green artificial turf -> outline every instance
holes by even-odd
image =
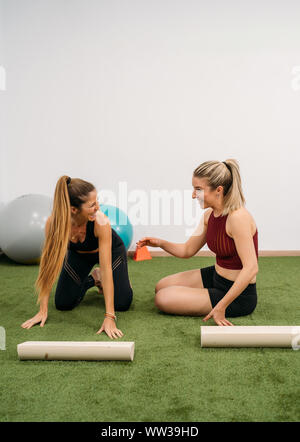
[[[214,258],[195,257],[188,260],[182,260],[171,257],[154,258],[150,261],[136,262],[129,258],[129,271],[134,293],[134,300],[130,311],[118,313],[118,326],[124,333],[123,341],[135,341],[135,356],[133,362],[41,361],[18,361],[17,344],[29,340],[110,341],[105,334],[95,335],[102,323],[104,311],[103,299],[94,288],[90,289],[81,304],[72,311],[57,311],[54,306],[53,292],[50,299],[48,320],[44,328],[37,326],[29,330],[21,329],[20,324],[34,315],[37,309],[33,288],[39,267],[18,265],[2,256],[0,260],[0,325],[6,330],[6,350],[0,350],[0,421],[49,421],[150,422],[259,421],[298,421],[300,417],[299,406],[299,385],[300,352],[292,349],[266,348],[217,349],[200,347],[200,326],[204,324],[200,317],[185,317],[168,315],[158,312],[154,304],[154,286],[159,279],[169,274],[214,264]],[[300,325],[299,311],[300,301],[299,279],[300,257],[260,257],[257,281],[258,305],[252,316],[231,319],[235,325]],[[204,325],[215,325],[212,319]]]

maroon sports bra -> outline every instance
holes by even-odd
[[[216,254],[216,260],[217,264],[224,268],[237,270],[243,268],[243,266],[236,249],[234,241],[226,232],[226,222],[228,215],[223,216],[215,217],[212,210],[212,212],[208,220],[206,239],[208,247],[212,251]],[[257,228],[253,238],[256,255],[258,259],[258,233]]]

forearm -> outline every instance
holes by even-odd
[[[112,271],[108,271],[102,270],[101,276],[101,280],[103,291],[105,303],[106,312],[109,313],[113,313],[113,315],[115,311],[114,308],[114,286],[113,282]]]
[[[48,310],[48,306],[50,294],[50,292],[46,294],[45,294],[39,299],[40,311],[41,312],[47,312]]]
[[[245,268],[243,268],[236,279],[234,283],[230,289],[222,299],[218,302],[217,306],[225,309],[243,292],[257,272],[257,269]]]
[[[176,257],[183,258],[185,257],[186,248],[186,244],[180,244],[169,242],[165,240],[161,240],[161,244],[160,247],[167,252]]]

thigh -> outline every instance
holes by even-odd
[[[162,311],[173,314],[196,316],[207,315],[212,310],[212,306],[209,294],[207,289],[195,288],[179,286],[171,286],[160,289],[156,294],[155,301],[156,306]]]
[[[88,261],[75,252],[73,251],[68,251],[67,255],[62,268],[58,281],[55,294],[55,303],[58,310],[67,310],[72,308],[79,304],[83,297],[88,287],[86,279],[94,264],[90,256]]]
[[[82,283],[96,263],[99,263],[99,253],[83,254],[68,250],[67,257],[64,263],[64,269],[68,272],[70,276],[77,280],[80,283]]]
[[[164,288],[172,286],[183,286],[193,288],[197,288],[204,289],[201,273],[199,269],[194,269],[196,270],[191,270],[169,275],[161,279],[157,284],[155,288],[156,292]]]

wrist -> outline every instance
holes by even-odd
[[[40,312],[43,313],[47,313],[48,311],[48,303],[40,303]]]
[[[158,247],[162,248],[163,249],[165,248],[166,240],[160,239],[158,239]]]
[[[222,301],[218,301],[220,302],[217,304],[216,303],[215,310],[224,311],[226,310],[227,306],[222,303]]]
[[[105,316],[105,319],[110,319],[116,321],[117,317],[116,317],[115,313],[108,313],[106,312],[104,316]]]

